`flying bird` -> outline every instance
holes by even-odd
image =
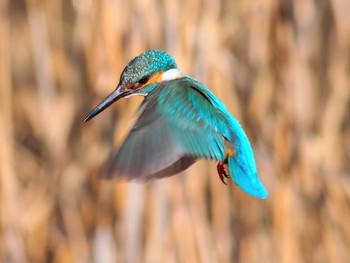
[[[112,154],[107,166],[107,175],[114,175],[131,179],[141,179],[160,178],[173,175],[186,169],[199,159],[209,159],[218,161],[217,172],[222,182],[226,184],[224,179],[231,177],[236,184],[249,195],[260,198],[266,198],[269,194],[258,177],[253,151],[247,136],[239,123],[228,111],[224,105],[205,85],[190,77],[183,75],[177,67],[175,60],[165,52],[157,50],[150,50],[141,54],[130,61],[122,72],[119,83],[115,90],[109,95],[89,113],[84,122],[88,121],[112,104],[122,98],[126,98],[136,95],[144,96],[144,99],[137,112],[138,118],[118,152]]]

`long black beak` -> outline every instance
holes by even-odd
[[[84,120],[84,123],[90,120],[101,112],[113,103],[118,100],[132,93],[132,89],[131,91],[130,89],[124,90],[124,87],[120,86],[119,85],[116,89],[101,102],[90,112]]]

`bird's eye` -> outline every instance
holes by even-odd
[[[143,84],[147,83],[150,77],[151,76],[145,75],[147,76],[143,76],[138,82],[138,83]]]

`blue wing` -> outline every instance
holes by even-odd
[[[233,161],[229,159],[229,168],[235,183],[252,196],[265,197],[267,193],[257,176],[254,156],[247,137],[239,124],[226,109],[222,102],[208,89],[204,85],[189,77],[185,77],[180,79],[164,82],[158,85],[158,87],[148,94],[140,108],[140,116],[117,154],[113,155],[110,161],[110,170],[120,176],[125,176],[129,178],[145,178],[169,176],[187,168],[199,158],[204,158],[222,161],[225,157],[227,144],[232,147],[235,154]]]
[[[187,168],[196,161],[197,158],[204,158],[220,160],[224,158],[225,152],[224,142],[225,138],[218,130],[218,128],[214,126],[215,122],[211,122],[211,118],[205,111],[209,112],[212,107],[210,101],[199,91],[189,85],[190,82],[186,79],[163,82],[152,92],[146,97],[140,108],[140,116],[118,152],[111,157],[109,162],[107,175],[112,173],[120,176],[124,176],[130,178],[145,178],[169,176]]]
[[[240,124],[227,110],[223,103],[208,89],[202,84],[194,80],[201,91],[207,96],[216,110],[217,114],[214,118],[210,119],[220,127],[220,131],[223,131],[225,137],[228,141],[228,147],[234,152],[234,156],[228,157],[228,167],[232,178],[237,185],[250,195],[261,198],[267,198],[268,193],[258,176],[253,150],[246,134]],[[224,125],[218,125],[218,121],[217,118],[224,120]],[[226,130],[222,127],[226,125]],[[226,133],[228,129],[229,134]]]

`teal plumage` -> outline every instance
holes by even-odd
[[[192,78],[180,75],[165,80],[158,78],[153,82],[143,84],[136,81],[142,79],[146,75],[149,79],[159,72],[168,72],[172,69],[176,69],[176,65],[168,54],[158,51],[152,51],[152,56],[157,57],[157,63],[163,64],[146,71],[144,61],[152,64],[152,59],[142,57],[143,74],[125,79],[125,74],[137,67],[132,66],[139,57],[130,62],[122,75],[120,83],[117,88],[118,92],[114,97],[118,97],[122,91],[124,97],[136,93],[143,94],[145,98],[138,111],[138,119],[118,152],[112,155],[108,163],[108,174],[122,176],[131,179],[144,179],[166,177],[179,172],[187,168],[200,158],[217,160],[221,166],[228,166],[229,173],[237,185],[247,193],[255,197],[264,198],[268,195],[265,188],[258,178],[254,155],[248,139],[239,122],[229,113],[224,105],[206,86]],[[85,120],[92,118],[110,104],[110,97],[107,102],[102,102]],[[123,88],[131,83],[136,83],[136,88],[131,88],[133,92]],[[220,177],[223,181],[224,172],[219,172]]]

